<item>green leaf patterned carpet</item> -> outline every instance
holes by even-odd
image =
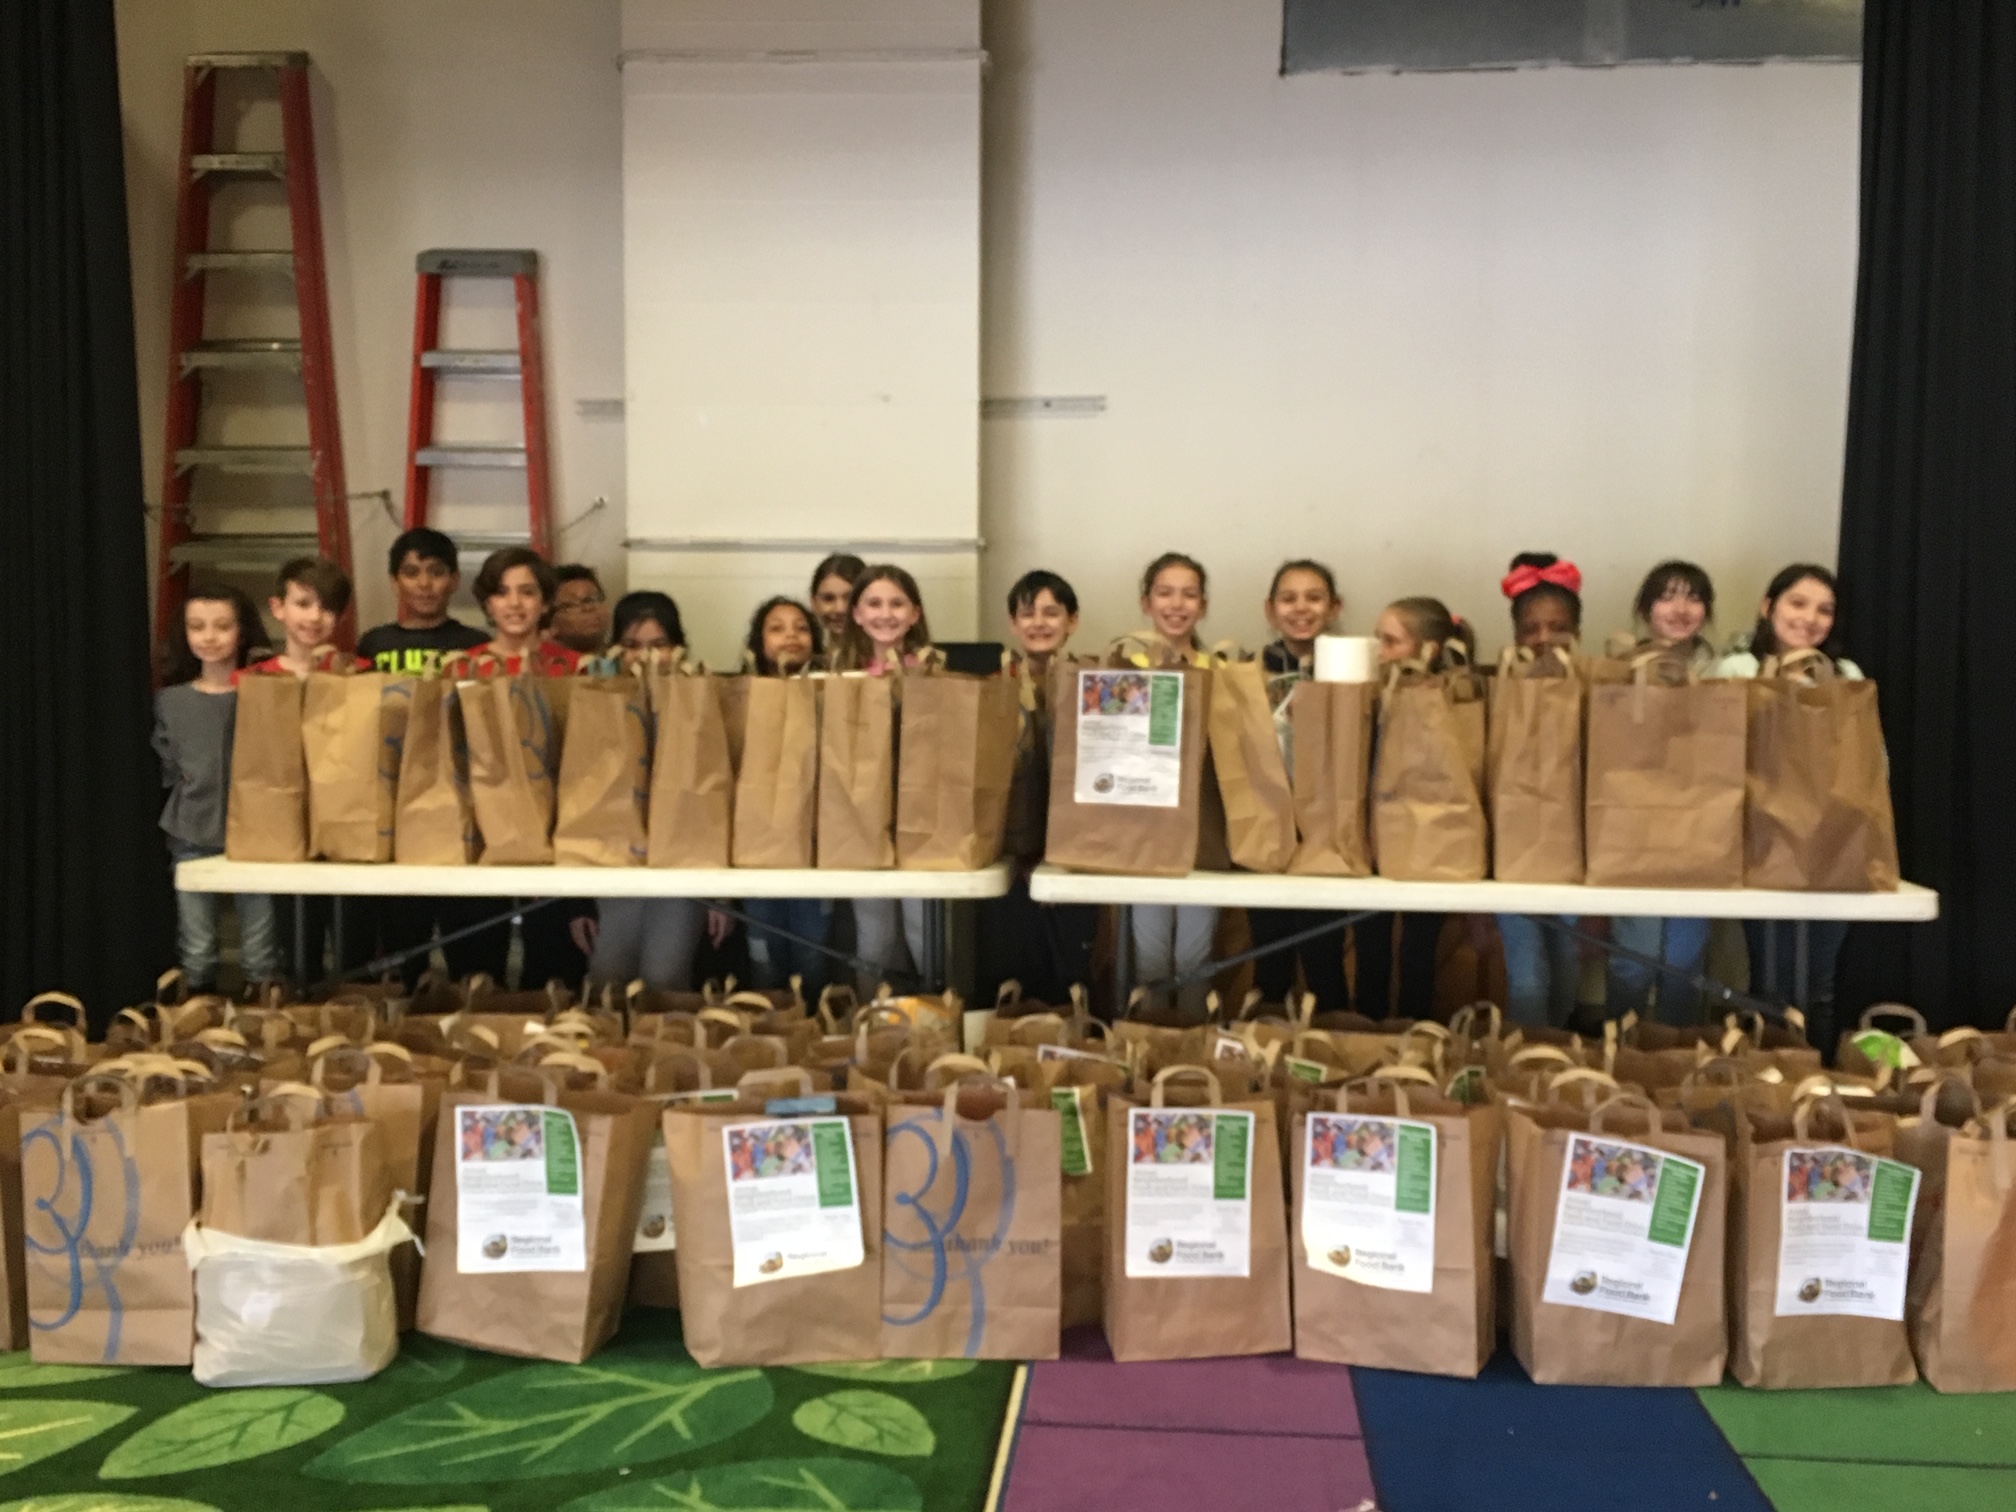
[[[409,1333],[400,1360],[372,1381],[344,1386],[209,1391],[185,1371],[32,1365],[25,1354],[0,1355],[0,1512],[506,1512],[529,1508],[583,1512],[974,1512],[983,1507],[1015,1366],[989,1361],[897,1361],[768,1369],[700,1369],[681,1347],[676,1314],[637,1310],[612,1345],[581,1366],[557,1365],[482,1354]]]

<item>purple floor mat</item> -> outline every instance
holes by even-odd
[[[1283,1437],[1251,1432],[1214,1433],[1072,1428],[1024,1422],[1002,1506],[1005,1512],[1348,1512],[1373,1498],[1372,1480],[1363,1445],[1357,1438]]]
[[[1032,1366],[1002,1512],[1273,1512],[1348,1512],[1374,1497],[1349,1371],[1280,1355],[1172,1362],[1116,1364],[1097,1329],[1067,1335],[1063,1359]]]

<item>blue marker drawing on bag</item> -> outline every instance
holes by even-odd
[[[410,682],[391,681],[384,686],[381,696],[382,701],[403,700],[409,705],[408,717],[397,720],[395,733],[383,735],[380,743],[379,774],[381,782],[388,782],[396,796],[403,759],[403,744],[407,720],[410,716],[410,708],[412,693]],[[394,837],[394,828],[388,824],[379,830],[381,838],[389,840]],[[391,811],[396,818],[397,801],[391,807]]]
[[[535,697],[522,680],[513,679],[509,695],[514,705],[520,706],[526,711],[525,732],[520,739],[521,746],[531,758],[527,773],[529,779],[550,785],[553,779],[553,724],[550,707],[543,695]]]
[[[643,731],[642,754],[637,764],[638,770],[634,780],[633,795],[641,829],[647,816],[651,771],[651,759],[653,731],[650,715],[640,702],[634,699],[626,703],[627,712],[637,718]],[[642,864],[647,856],[646,846],[633,844],[628,850]]]
[[[91,1139],[58,1115],[42,1121],[22,1134],[23,1178],[45,1161],[53,1166],[53,1179],[47,1192],[24,1190],[24,1250],[29,1257],[51,1257],[37,1263],[45,1273],[56,1268],[66,1293],[66,1304],[53,1319],[29,1314],[30,1327],[46,1333],[64,1327],[79,1314],[88,1291],[95,1286],[102,1292],[108,1323],[103,1358],[108,1364],[117,1360],[123,1321],[123,1304],[115,1273],[136,1244],[140,1208],[138,1170],[116,1125],[107,1120],[93,1129],[103,1140]],[[116,1245],[100,1247],[86,1240],[101,1193],[92,1147],[108,1143],[119,1167],[124,1209]],[[54,1233],[55,1243],[45,1242],[43,1228]],[[64,1212],[74,1200],[75,1214]],[[87,1259],[93,1274],[85,1275]]]
[[[938,1107],[891,1126],[890,1135],[914,1137],[924,1144],[927,1161],[922,1183],[914,1190],[892,1193],[893,1206],[914,1216],[925,1235],[922,1239],[904,1239],[884,1226],[885,1255],[914,1275],[922,1275],[903,1260],[906,1254],[927,1256],[929,1287],[924,1303],[910,1316],[884,1315],[884,1322],[897,1327],[916,1325],[936,1312],[950,1286],[964,1282],[970,1320],[963,1353],[975,1357],[984,1336],[986,1316],[984,1270],[1006,1241],[1016,1206],[1016,1167],[1000,1128],[992,1122],[982,1125],[981,1158],[991,1154],[1000,1169],[1000,1206],[994,1233],[979,1243],[959,1243],[956,1232],[968,1205],[975,1152],[973,1135],[955,1126],[951,1143],[950,1195],[935,1212],[929,1198],[940,1185],[941,1163],[937,1143],[926,1130],[927,1121],[945,1119],[945,1110]]]

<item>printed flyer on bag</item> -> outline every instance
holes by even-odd
[[[1915,1167],[1841,1147],[1790,1148],[1784,1154],[1781,1193],[1781,1235],[1775,1311],[1777,1316],[1842,1315],[1897,1321],[1903,1320],[1910,1241],[1920,1174]]]
[[[662,1124],[654,1128],[650,1149],[647,1155],[643,1202],[632,1245],[633,1253],[672,1252],[676,1247],[671,1180]],[[738,1094],[731,1088],[668,1094],[657,1098],[662,1105],[694,1103],[734,1103]]]
[[[1705,1170],[1699,1163],[1636,1144],[1589,1135],[1571,1133],[1557,1207],[1555,1230],[1542,1292],[1543,1301],[1672,1324],[1694,1230]]]
[[[1306,1120],[1301,1235],[1310,1267],[1374,1287],[1420,1293],[1433,1291],[1434,1269],[1436,1136],[1434,1126],[1417,1121],[1312,1112]]]
[[[865,1262],[851,1126],[845,1117],[813,1118],[735,1124],[724,1128],[734,1287],[852,1268]]]
[[[1079,695],[1074,799],[1077,803],[1166,807],[1179,807],[1181,792],[1181,741],[1184,688],[1181,673],[1128,670],[1081,670],[1078,675]]]
[[[572,1114],[558,1109],[519,1105],[462,1105],[456,1107],[457,1265],[458,1273],[575,1272],[586,1270],[585,1223],[582,1196],[579,1134]]]
[[[1136,1109],[1129,1111],[1130,1150],[1124,1271],[1128,1278],[1249,1277],[1251,1264],[1251,1183],[1253,1114],[1205,1109]]]

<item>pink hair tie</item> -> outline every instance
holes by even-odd
[[[1523,565],[1508,572],[1501,581],[1501,591],[1506,598],[1513,599],[1543,584],[1553,585],[1578,596],[1582,585],[1582,574],[1572,562],[1559,561],[1546,567]]]

